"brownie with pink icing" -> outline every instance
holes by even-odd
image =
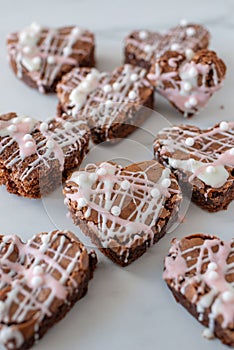
[[[184,186],[186,188],[192,188],[192,200],[204,209],[213,212],[227,208],[230,203],[234,198],[234,122],[223,122],[211,128],[203,130],[195,126],[187,125],[179,125],[163,129],[157,136],[154,145],[155,158],[162,164],[169,167]]]
[[[181,201],[181,192],[178,184],[174,176],[169,169],[164,167],[154,160],[132,164],[124,168],[114,163],[106,162],[98,164],[88,164],[85,169],[73,173],[64,188],[65,202],[75,224],[80,226],[81,230],[96,244],[100,251],[114,262],[122,266],[128,265],[144,254],[149,247],[163,237],[171,226],[177,219]]]
[[[165,265],[163,277],[176,300],[186,309],[202,324],[206,327],[203,332],[203,336],[209,339],[216,337],[220,339],[223,343],[232,347],[234,346],[234,330],[233,326],[234,318],[234,292],[233,288],[234,276],[233,272],[234,260],[234,240],[225,242],[214,236],[202,234],[195,234],[178,240],[174,239],[168,255],[165,259]]]
[[[188,56],[185,55],[176,51],[168,51],[154,62],[151,67],[148,77],[151,83],[155,86],[157,91],[163,96],[178,110],[186,117],[190,117],[195,114],[199,113],[207,104],[213,94],[221,88],[226,74],[226,64],[217,55],[214,51],[210,51],[204,49]]]
[[[56,85],[63,75],[75,67],[80,66],[92,67],[95,63],[94,51],[95,45],[94,33],[76,26],[62,27],[57,29],[53,28],[42,27],[36,23],[32,23],[30,26],[18,32],[8,35],[7,42],[8,53],[10,64],[16,76],[30,86],[37,89],[42,93],[55,92]]]
[[[187,22],[183,19],[179,25],[167,31],[165,34],[157,32],[153,32],[148,30],[139,30],[131,32],[125,39],[125,63],[128,63],[140,66],[149,70],[154,61],[164,55],[168,51],[175,51],[189,56],[199,50],[207,48],[209,44],[210,34],[204,26]]]
[[[62,183],[62,180],[68,176],[73,168],[80,165],[84,157],[88,150],[90,134],[86,123],[81,120],[76,120],[67,116],[66,120],[57,118],[46,122],[41,122],[26,116],[19,116],[15,113],[11,113],[0,116],[0,185],[5,185],[8,191],[11,193],[30,198],[38,198],[49,193]]]
[[[93,277],[93,272],[98,261],[94,252],[89,253],[77,237],[70,232],[57,230],[49,233],[44,232],[36,235],[31,239],[25,243],[16,235],[0,236],[0,255],[1,259],[0,270],[0,343],[5,349],[12,350],[25,350],[30,348],[33,344],[38,342],[50,328],[64,317],[78,300],[84,297],[88,289],[89,280]]]
[[[117,142],[131,133],[150,115],[151,111],[147,108],[143,108],[143,106],[153,109],[153,96],[154,98],[153,88],[146,77],[146,70],[141,68],[126,64],[110,73],[102,73],[95,69],[83,68],[76,68],[63,77],[62,81],[57,85],[57,92],[59,100],[58,112],[61,116],[63,112],[77,119],[84,118],[87,122],[91,130],[92,139],[94,143],[100,143],[106,141]]]

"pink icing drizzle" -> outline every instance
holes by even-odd
[[[186,295],[186,288],[188,287],[194,282],[198,281],[200,286],[199,287],[200,296],[196,295],[196,299],[193,300],[197,305],[197,309],[202,315],[206,308],[210,308],[210,313],[209,317],[210,321],[210,326],[212,332],[214,331],[213,327],[214,327],[213,321],[221,314],[223,318],[222,327],[225,328],[234,322],[234,291],[232,283],[227,282],[226,277],[233,273],[233,263],[227,263],[228,258],[234,253],[233,240],[229,242],[223,242],[217,238],[210,239],[206,238],[201,246],[195,246],[181,251],[179,240],[174,241],[168,255],[165,260],[165,270],[163,274],[163,278],[178,291]],[[191,253],[196,251],[199,250],[199,254],[197,258],[192,260],[193,262],[189,267],[185,260],[189,258]],[[202,267],[205,263],[215,263],[214,268],[209,268],[209,264],[204,272],[202,272]],[[230,300],[223,297],[228,292],[231,297]],[[214,252],[212,248],[217,246],[219,248],[217,252]],[[208,292],[206,288],[206,284],[211,290]],[[195,269],[195,273],[188,274]]]

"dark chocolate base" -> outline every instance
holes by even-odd
[[[88,135],[85,143],[82,143],[79,153],[75,152],[75,154],[65,158],[65,167],[62,173],[60,169],[60,165],[56,162],[52,164],[50,169],[39,170],[37,169],[30,174],[32,175],[28,177],[23,181],[17,177],[17,172],[11,169],[6,168],[0,159],[0,185],[5,185],[8,192],[14,194],[32,199],[38,199],[42,197],[47,195],[52,192],[61,185],[63,180],[65,181],[70,174],[72,170],[82,163],[83,160],[88,151],[88,144],[89,146]]]
[[[148,108],[141,108],[134,113],[134,107],[130,108],[128,112],[131,117],[133,114],[133,118],[128,118],[121,123],[113,123],[110,127],[108,124],[108,129],[104,127],[90,127],[91,131],[91,138],[94,144],[99,144],[108,141],[112,143],[116,143],[120,141],[129,135],[133,132],[148,118],[151,113],[151,111],[154,107],[154,93],[153,91],[147,100],[143,105],[143,106]],[[62,117],[65,112],[62,107],[60,102],[57,107],[57,113],[58,117]]]
[[[57,323],[64,318],[74,305],[77,302],[85,296],[88,290],[88,283],[93,276],[93,273],[97,263],[97,258],[91,252],[89,255],[89,271],[86,272],[86,277],[82,284],[80,284],[78,290],[67,299],[67,302],[62,305],[56,314],[51,317],[45,317],[40,326],[38,333],[39,337],[38,337],[37,341],[42,338],[53,325]],[[21,347],[16,349],[10,349],[13,350],[26,350],[32,347],[36,342],[35,338],[33,337],[23,343]]]
[[[152,64],[151,63],[151,62],[143,60],[144,59],[138,59],[134,53],[131,53],[126,50],[126,48],[125,47],[124,56],[124,63],[126,64],[130,64],[132,65],[141,67],[147,70],[148,72],[150,69]]]
[[[72,218],[75,225],[79,226],[83,233],[87,236],[91,238],[91,240],[105,256],[112,260],[115,263],[123,267],[127,266],[142,256],[147,250],[151,245],[156,243],[166,234],[168,230],[176,221],[178,217],[178,214],[181,201],[177,200],[173,207],[171,206],[172,198],[167,200],[164,207],[172,214],[163,219],[159,218],[155,225],[153,229],[154,235],[153,242],[151,242],[151,239],[148,239],[141,244],[133,247],[127,248],[120,253],[110,248],[103,248],[102,243],[98,237],[96,232],[96,226],[91,227],[90,223],[88,221],[81,219],[82,213],[74,209],[69,206],[70,213]],[[118,246],[120,251],[124,245],[121,246],[120,244],[116,242],[116,246]],[[159,233],[157,227],[161,227],[161,231],[160,229]]]
[[[209,325],[209,317],[208,319],[209,312],[207,309],[204,313],[203,321],[199,320],[199,315],[196,308],[196,305],[192,303],[182,294],[169,285],[168,286],[175,298],[178,303],[179,303],[194,317],[202,324],[206,327],[210,326]],[[214,335],[221,340],[222,343],[232,347],[234,346],[234,331],[230,329],[228,329],[222,328],[221,324],[219,322],[215,321],[214,326]]]

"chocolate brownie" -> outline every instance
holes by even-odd
[[[190,55],[199,50],[207,48],[209,44],[210,34],[203,26],[196,24],[188,24],[183,21],[181,24],[163,34],[146,30],[142,30],[134,31],[125,38],[125,63],[128,63],[140,66],[149,70],[154,61],[162,56],[168,51],[175,51],[184,54]]]
[[[54,190],[62,182],[62,177],[66,178],[72,169],[80,165],[88,149],[90,134],[86,123],[81,120],[76,120],[67,116],[66,120],[57,118],[51,120],[47,123],[37,121],[32,118],[24,116],[18,116],[14,113],[10,113],[5,115],[0,116],[0,185],[6,185],[8,192],[31,198],[39,198]]]
[[[149,246],[157,242],[168,230],[177,218],[181,200],[181,192],[177,182],[169,169],[162,166],[157,162],[153,160],[132,164],[124,168],[114,163],[107,162],[87,165],[85,169],[74,173],[67,182],[64,190],[65,198],[65,204],[67,205],[74,223],[80,226],[81,230],[92,239],[93,243],[97,245],[101,252],[117,264],[125,267],[145,253]]]
[[[193,192],[192,199],[196,204],[209,211],[213,212],[227,208],[229,204],[234,198],[234,122],[221,122],[220,124],[206,130],[202,130],[195,126],[187,125],[183,125],[175,126],[163,129],[157,136],[154,145],[155,158],[162,164],[170,167],[173,172],[185,187],[192,187]]]
[[[186,117],[190,117],[194,114],[199,112],[206,105],[213,94],[222,87],[223,80],[225,79],[226,69],[225,63],[220,59],[214,51],[204,50],[200,50],[194,55],[189,56],[189,57],[176,51],[168,51],[154,62],[147,77],[161,95],[168,99],[170,103],[182,113]]]
[[[44,232],[36,235],[26,243],[22,242],[20,238],[16,235],[8,236],[0,236],[0,253],[1,259],[0,274],[1,278],[0,287],[0,343],[6,348],[10,350],[23,350],[28,349],[42,337],[55,324],[62,319],[78,300],[82,298],[86,293],[88,288],[88,282],[92,277],[97,261],[96,256],[94,252],[88,253],[83,244],[71,232],[58,230],[48,233]]]
[[[135,130],[149,115],[151,111],[146,108],[142,108],[142,105],[153,109],[153,88],[146,77],[146,70],[141,68],[130,65],[125,65],[116,69],[111,73],[99,73],[96,69],[82,68],[76,68],[63,77],[62,81],[57,85],[57,90],[59,101],[58,112],[60,116],[64,112],[78,119],[82,118],[86,119],[91,131],[92,139],[94,143],[100,143],[106,141],[116,142],[125,137]]]
[[[234,258],[234,240],[225,242],[216,237],[202,234],[195,234],[178,240],[173,240],[171,248],[168,255],[165,260],[165,268],[163,276],[169,288],[172,292],[176,300],[183,306],[201,323],[207,327],[203,332],[203,336],[207,338],[217,337],[225,344],[234,347],[234,292],[233,288],[234,278],[233,270]]]
[[[31,87],[38,89],[42,93],[55,92],[56,85],[63,75],[76,66],[82,66],[91,67],[95,65],[94,51],[95,47],[94,34],[79,27],[73,26],[58,28],[44,28],[33,22],[30,26],[19,32],[10,34],[7,39],[7,45],[10,64],[17,77],[22,80]]]

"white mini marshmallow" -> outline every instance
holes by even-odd
[[[121,211],[120,207],[116,206],[113,206],[111,209],[111,213],[115,216],[119,216],[121,212]]]
[[[187,139],[186,137],[185,144],[188,146],[193,146],[194,144],[195,143],[193,138],[189,137]]]
[[[150,193],[153,198],[155,198],[159,197],[160,193],[159,189],[155,188],[153,188]]]
[[[103,91],[106,93],[110,93],[112,90],[112,88],[110,84],[107,84],[103,86]]]
[[[193,50],[189,48],[190,49],[186,49],[185,52],[186,59],[190,61],[194,56],[195,54]]]
[[[196,33],[196,30],[192,27],[190,27],[186,29],[186,32],[187,36],[191,37],[192,36]]]
[[[47,57],[47,63],[51,65],[55,63],[56,62],[55,57],[50,55],[50,56]]]
[[[144,50],[145,53],[151,53],[153,49],[154,48],[150,45],[145,45]]]
[[[213,166],[209,165],[208,167],[207,165],[206,172],[211,174],[216,172],[216,168]]]
[[[229,128],[229,124],[227,122],[223,121],[222,121],[219,126],[221,131],[227,131]]]
[[[33,148],[34,147],[34,143],[32,141],[28,141],[25,143],[25,147],[28,148]]]
[[[48,124],[46,122],[42,122],[40,125],[40,130],[42,133],[47,131],[48,129]]]
[[[139,37],[142,41],[143,40],[147,39],[148,35],[147,31],[143,30],[139,32]]]
[[[123,180],[121,183],[121,188],[124,190],[128,190],[129,189],[131,185],[129,181],[127,180]]]
[[[32,140],[32,135],[28,134],[25,134],[23,137],[24,142],[25,141],[29,141]]]
[[[173,43],[171,46],[171,50],[174,51],[178,51],[180,49],[180,45],[177,43]]]
[[[167,188],[171,185],[171,180],[166,178],[167,179],[163,179],[161,183],[162,187]]]
[[[131,74],[130,79],[133,83],[134,82],[138,80],[138,75],[136,73],[132,73],[134,74]]]
[[[132,90],[132,91],[129,92],[128,96],[130,100],[135,100],[137,96],[136,92]]]

